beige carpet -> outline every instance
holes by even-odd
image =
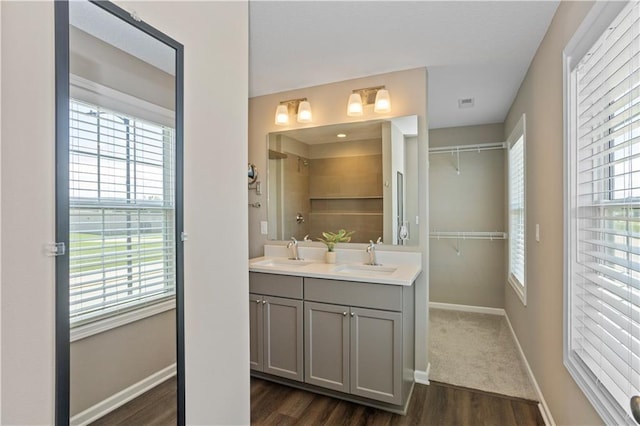
[[[431,366],[429,378],[432,380],[495,393],[534,400],[538,399],[527,373],[506,320],[503,316],[436,309],[430,309],[429,319],[430,359]]]

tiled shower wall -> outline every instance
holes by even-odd
[[[309,231],[311,236],[315,239],[319,237],[324,230],[334,232],[340,229],[352,230],[357,229],[356,233],[352,236],[352,242],[367,242],[371,240],[375,240],[382,235],[383,227],[382,154],[314,159],[310,160],[310,185],[309,192],[310,200]]]

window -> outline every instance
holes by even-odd
[[[525,237],[526,231],[525,208],[525,117],[524,114],[514,128],[507,141],[508,149],[509,191],[508,195],[509,215],[509,273],[508,280],[511,285],[522,301],[526,306],[526,271],[525,264],[526,242]]]
[[[70,319],[72,326],[79,325],[162,301],[174,297],[176,276],[175,233],[175,145],[173,129],[77,100],[71,100],[70,105],[69,185],[70,201]]]
[[[634,424],[630,411],[629,398],[640,393],[640,12],[637,1],[615,5],[596,5],[565,51],[567,123],[565,230],[565,293],[565,365],[607,424]]]

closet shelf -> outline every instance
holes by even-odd
[[[379,196],[310,196],[309,199],[312,200],[343,200],[364,199],[381,199],[384,197],[381,195]]]
[[[313,215],[330,215],[351,216],[381,216],[384,214],[381,212],[313,212],[313,211],[308,214]]]
[[[491,150],[506,149],[506,143],[502,142],[497,143],[492,143],[469,145],[448,146],[444,147],[435,147],[429,149],[429,154],[453,154],[465,152],[477,152]]]
[[[459,231],[461,232],[453,231],[434,231],[429,233],[429,237],[433,239],[443,239],[482,240],[504,240],[508,238],[508,234],[504,232],[491,232]]]

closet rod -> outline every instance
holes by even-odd
[[[491,240],[503,240],[508,238],[508,234],[504,232],[470,232],[438,231],[434,231],[429,233],[430,238],[437,239],[464,239]]]
[[[501,142],[499,143],[491,143],[471,145],[462,145],[454,146],[438,147],[430,148],[429,151],[430,154],[450,154],[464,152],[477,152],[490,150],[505,149],[507,143]]]

